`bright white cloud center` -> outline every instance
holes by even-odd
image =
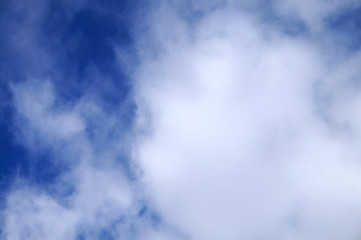
[[[189,31],[176,16],[172,21],[183,28],[174,29],[162,23],[162,17],[157,16],[153,19],[159,28],[155,33],[165,50],[153,61],[146,60],[139,75],[138,95],[140,110],[140,128],[144,122],[150,121],[151,132],[140,140],[139,161],[144,170],[143,180],[153,192],[153,200],[166,220],[183,230],[193,239],[201,240],[222,239],[280,239],[319,240],[356,239],[361,236],[361,166],[357,144],[360,140],[359,129],[360,121],[352,121],[361,103],[357,99],[344,95],[353,80],[342,73],[353,72],[358,80],[361,76],[361,71],[350,61],[331,56],[338,63],[346,62],[337,69],[329,64],[329,59],[323,57],[321,48],[308,39],[287,35],[274,28],[258,22],[246,14],[227,10],[219,10],[212,13]],[[333,100],[326,104],[320,100],[326,97]],[[336,83],[341,88],[332,88]],[[355,61],[360,64],[360,56]],[[347,109],[339,108],[339,103]],[[158,32],[167,33],[161,36]]]

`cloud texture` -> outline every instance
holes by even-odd
[[[157,14],[153,20],[160,26],[154,32],[164,49],[160,57],[146,63],[142,66],[138,80],[139,106],[144,107],[140,125],[150,122],[151,133],[140,143],[139,160],[144,170],[143,180],[154,192],[153,200],[165,218],[190,234],[191,239],[357,239],[360,235],[360,199],[361,195],[359,150],[357,146],[360,139],[358,132],[359,122],[356,112],[359,107],[357,83],[360,79],[360,52],[353,52],[344,57],[325,52],[322,42],[314,42],[312,32],[300,37],[288,34],[269,23],[262,22],[247,12],[225,7],[211,12],[190,28],[175,13],[172,17],[179,27],[174,29]],[[288,2],[282,2],[283,7],[295,8],[297,15],[308,25],[317,26],[323,17],[335,11],[332,5],[326,13],[305,13],[309,3]],[[332,48],[343,48],[336,45]]]
[[[4,195],[4,209],[1,213],[1,239],[179,239],[210,240],[225,239],[276,240],[358,240],[361,236],[361,163],[360,159],[361,127],[360,101],[361,57],[359,35],[351,31],[361,27],[359,17],[344,17],[361,11],[358,1],[254,1],[160,1],[156,3],[132,4],[83,2],[76,5],[62,1],[63,12],[51,10],[55,7],[43,1],[37,1],[34,15],[28,14],[17,33],[9,27],[1,28],[11,36],[1,42],[3,46],[11,45],[8,55],[19,54],[26,63],[9,57],[20,76],[2,67],[1,76],[10,79],[2,84],[8,92],[12,115],[9,123],[14,143],[26,151],[27,157],[15,172]],[[53,11],[59,14],[42,30],[45,16]],[[13,42],[9,40],[21,32],[29,37]],[[61,20],[65,23],[56,32],[50,30]],[[32,59],[42,59],[45,63],[33,67]],[[11,13],[23,12],[11,5]],[[350,31],[340,30],[339,26],[346,26]]]

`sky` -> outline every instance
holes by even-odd
[[[361,3],[357,0],[254,0],[158,0],[154,1],[108,0],[51,1],[43,0],[0,0],[0,240],[169,240],[361,240]]]

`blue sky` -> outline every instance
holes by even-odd
[[[361,6],[359,1],[296,0],[250,1],[239,0],[150,1],[83,0],[79,1],[11,0],[0,3],[0,239],[137,239],[146,240],[179,239],[210,240],[214,239],[341,240],[355,240],[361,238],[361,166],[359,145],[361,141],[361,84]]]

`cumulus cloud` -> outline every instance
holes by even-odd
[[[324,55],[320,42],[311,41],[309,36],[299,37],[286,34],[281,29],[259,20],[245,11],[234,10],[226,5],[209,12],[190,28],[171,6],[164,4],[164,14],[153,15],[151,25],[158,26],[150,36],[155,37],[162,46],[162,51],[150,61],[146,56],[138,75],[137,85],[140,135],[137,157],[144,172],[142,180],[153,191],[152,200],[166,220],[177,226],[194,239],[357,239],[360,235],[360,213],[361,184],[359,178],[361,167],[358,159],[359,123],[357,115],[359,88],[354,86],[361,76],[359,68],[359,52],[344,57]],[[333,4],[322,2],[327,8],[317,7],[322,13],[306,11],[311,3],[279,2],[289,15],[295,10],[309,26],[316,27],[335,8]],[[164,22],[171,12],[171,21]]]
[[[8,84],[12,97],[12,122],[16,144],[21,145],[31,156],[26,162],[30,178],[19,173],[9,188],[1,215],[1,239],[131,239],[152,240],[175,239],[214,240],[222,239],[333,240],[356,240],[361,237],[361,170],[359,145],[361,141],[360,106],[361,52],[349,50],[327,23],[330,17],[360,5],[357,1],[302,1],[284,0],[266,1],[201,0],[197,1],[162,1],[147,5],[148,10],[140,10],[142,18],[131,31],[118,31],[115,25],[126,19],[124,9],[115,4],[96,4],[89,8],[90,0],[74,4],[63,0],[64,11],[45,24],[47,17],[60,6],[51,6],[44,1],[34,1],[39,8],[13,1],[7,19],[12,19],[16,9],[25,16],[16,30],[7,27],[9,52],[23,56],[17,67],[22,78]],[[67,23],[52,36],[46,27],[53,28],[60,19]],[[42,45],[48,37],[52,42],[52,47]],[[41,173],[45,168],[49,174]]]

